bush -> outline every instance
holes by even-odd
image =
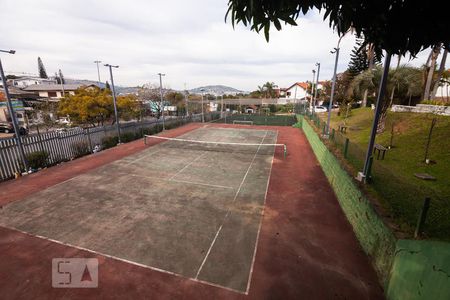
[[[443,100],[437,99],[433,100],[424,100],[420,103],[423,104],[433,105],[444,106],[450,106],[450,102],[447,102]]]
[[[126,143],[132,141],[133,141],[139,138],[139,135],[134,133],[126,133],[121,135],[121,141],[122,143]]]
[[[102,149],[106,149],[111,148],[117,145],[118,143],[118,137],[116,136],[107,136],[109,137],[104,137],[102,140]]]
[[[27,154],[26,153],[26,157],[29,167],[34,170],[41,168],[47,167],[48,163],[49,153],[46,151],[38,151]]]
[[[73,154],[74,152],[74,157],[77,158],[86,155],[90,153],[89,147],[87,143],[82,141],[80,141],[72,144]]]

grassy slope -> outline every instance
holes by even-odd
[[[390,142],[392,123],[395,123],[394,130],[393,148],[387,151],[385,160],[381,161],[374,160],[374,175],[378,174],[378,181],[374,186],[386,201],[382,201],[385,205],[410,226],[414,224],[424,196],[430,196],[441,201],[450,201],[450,117],[439,116],[426,114],[406,113],[395,113],[389,112],[385,132],[377,136],[377,143],[388,146]],[[373,118],[373,111],[369,108],[362,108],[353,110],[345,122],[349,127],[346,136],[361,149],[361,153],[365,152],[370,134],[370,130]],[[429,154],[429,158],[437,162],[429,166],[423,163],[425,148],[432,117],[438,118],[437,123],[433,131]],[[449,224],[443,227],[439,224],[431,224],[434,231],[432,235],[447,239]],[[443,216],[433,210],[430,215],[430,223],[450,222],[446,210]],[[426,181],[416,178],[413,173],[428,173],[436,177],[437,181]],[[332,127],[337,128],[339,124],[343,124],[344,119],[333,112],[332,119]],[[399,180],[391,180],[390,174],[394,174]],[[326,118],[323,113],[321,118]]]

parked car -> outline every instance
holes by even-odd
[[[0,123],[0,132],[7,133],[13,133],[14,131],[12,124],[8,123]]]
[[[315,106],[314,109],[315,113],[321,113],[326,112],[328,111],[326,107],[322,106]]]
[[[14,133],[14,128],[12,124],[10,123],[0,123],[0,132],[7,133]],[[28,135],[28,130],[27,128],[22,126],[22,127],[19,128],[19,134],[22,136]]]

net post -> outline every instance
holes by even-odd
[[[283,145],[284,149],[284,160],[286,158],[287,152],[287,148],[286,144]]]
[[[147,135],[144,135],[144,145],[147,145]]]

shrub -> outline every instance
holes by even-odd
[[[124,143],[126,143],[137,139],[140,137],[137,134],[133,133],[125,133],[121,135],[121,142]]]
[[[31,169],[35,170],[46,167],[48,164],[49,153],[46,151],[35,151],[37,152],[33,152],[26,154],[26,158],[29,166]]]
[[[89,147],[87,143],[82,141],[80,141],[72,144],[73,154],[74,152],[74,157],[77,158],[86,155],[90,153]]]
[[[117,145],[118,144],[118,140],[117,136],[107,136],[102,139],[102,149],[106,149],[111,148]]]

